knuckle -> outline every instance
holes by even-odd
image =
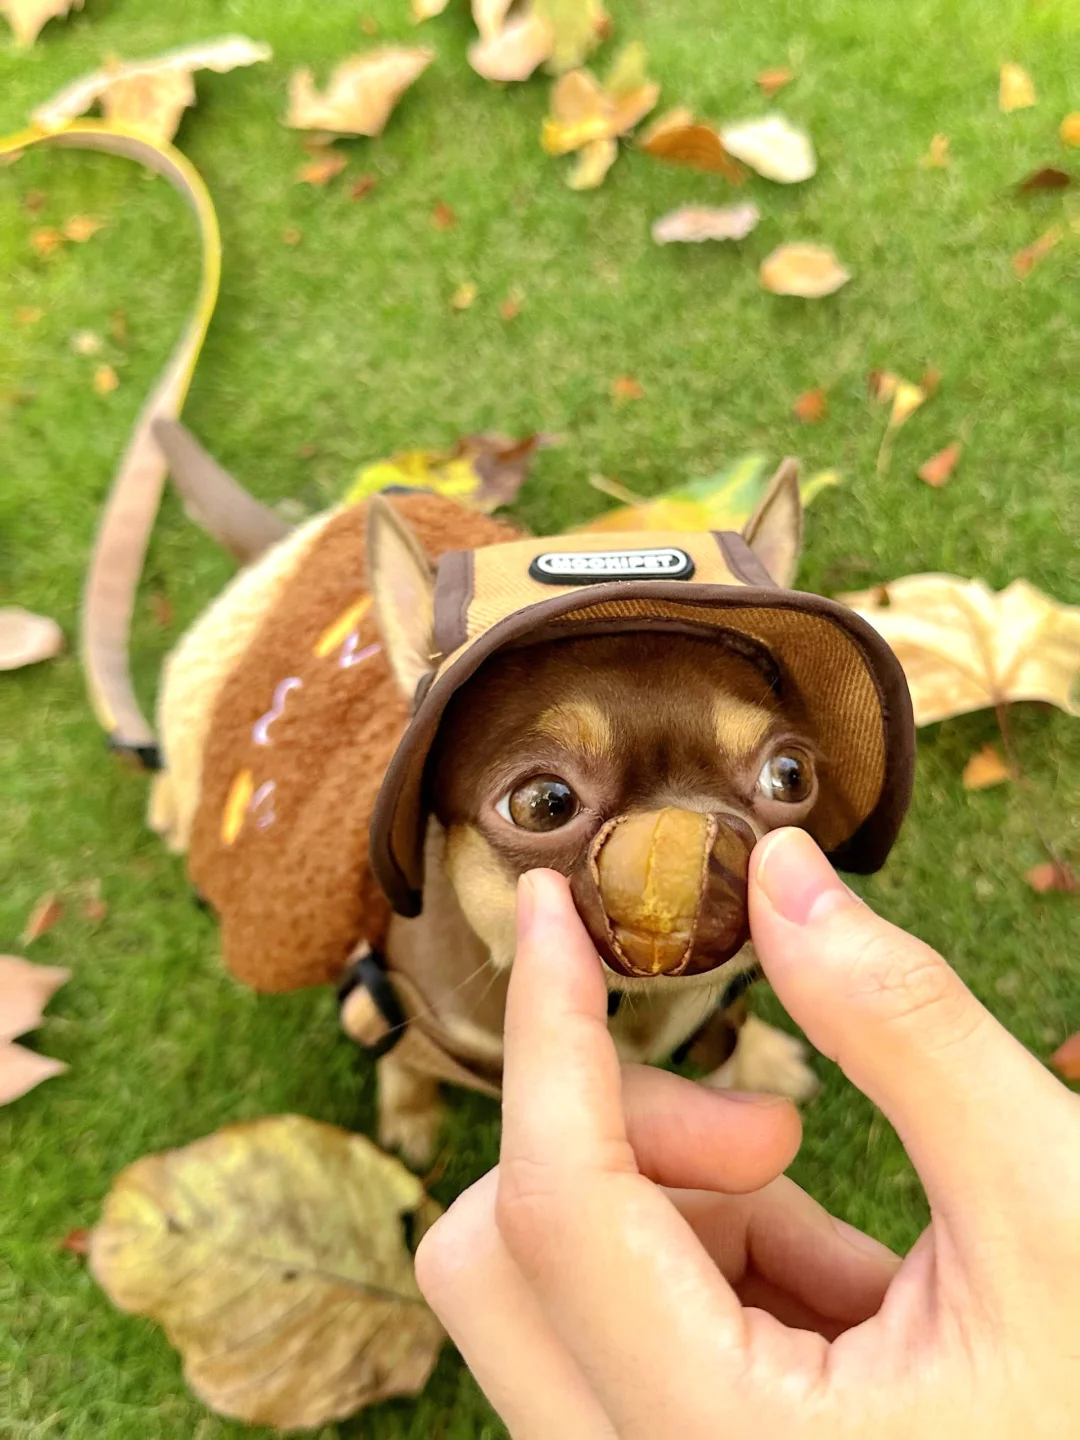
[[[569,1202],[565,1187],[560,1181],[552,1165],[526,1157],[504,1158],[499,1166],[499,1180],[495,1203],[495,1219],[498,1230],[511,1253],[519,1257],[524,1255],[534,1259],[550,1243]]]

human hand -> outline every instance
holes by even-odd
[[[717,1095],[662,1072],[620,1067],[606,1027],[606,995],[600,967],[560,876],[533,871],[520,886],[518,947],[508,1001],[503,1138],[499,1167],[461,1197],[424,1239],[417,1255],[418,1282],[516,1440],[697,1440],[909,1440],[1035,1440],[1080,1432],[1080,1103],[996,1022],[934,951],[881,920],[846,889],[808,836],[788,829],[770,834],[755,850],[750,871],[751,926],[758,955],[781,1000],[810,1037],[891,1119],[918,1170],[930,1202],[932,1222],[904,1261],[828,1215],[780,1173],[798,1143],[797,1121],[784,1102]]]

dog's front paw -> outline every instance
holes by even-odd
[[[404,1160],[415,1170],[427,1169],[434,1157],[438,1136],[447,1114],[446,1108],[441,1103],[435,1103],[421,1112],[392,1111],[381,1115],[378,1130],[379,1145],[386,1150],[399,1152]]]
[[[750,1015],[741,1027],[735,1051],[728,1061],[701,1082],[714,1088],[764,1092],[779,1094],[798,1102],[808,1101],[819,1090],[819,1082],[808,1062],[808,1048],[802,1041]]]

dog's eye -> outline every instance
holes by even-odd
[[[813,784],[813,764],[808,754],[798,748],[789,746],[766,761],[758,777],[758,790],[765,798],[787,803],[799,803],[810,795]]]
[[[545,775],[530,779],[503,797],[496,806],[497,812],[520,829],[536,832],[545,832],[557,829],[564,825],[576,814],[578,807],[577,797],[567,784],[556,776]]]

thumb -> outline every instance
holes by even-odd
[[[949,1209],[961,1205],[970,1224],[969,1200],[989,1194],[1018,1196],[1017,1169],[1042,1173],[1070,1095],[982,1006],[947,963],[933,949],[877,916],[844,885],[810,835],[796,828],[771,832],[756,847],[750,867],[749,907],[753,940],[764,969],[779,998],[818,1049],[837,1062],[851,1081],[881,1108],[894,1125],[919,1172],[933,1207]]]

